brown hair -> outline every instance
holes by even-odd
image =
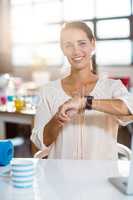
[[[86,23],[79,21],[75,21],[71,22],[68,22],[64,23],[64,24],[61,31],[62,34],[62,31],[68,29],[72,28],[79,29],[83,30],[86,34],[90,41],[94,40],[95,38],[93,34],[91,29],[90,28]]]
[[[68,22],[64,23],[63,28],[62,26],[61,35],[63,31],[71,28],[72,30],[72,28],[77,29],[79,29],[85,32],[87,36],[90,41],[95,40],[95,38],[90,27],[85,23],[81,21],[71,21],[73,22]],[[95,57],[93,54],[92,59],[93,74],[94,73],[96,73],[96,68]]]

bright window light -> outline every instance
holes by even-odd
[[[131,15],[131,10],[133,11],[133,5],[131,9],[131,1],[132,0],[110,0],[112,1],[104,0],[10,0],[11,33],[12,55],[12,62],[14,66],[28,66],[34,64],[35,60],[38,60],[40,63],[46,61],[48,66],[60,66],[63,62],[63,56],[59,44],[59,40],[61,27],[61,23],[64,21],[83,20],[92,30],[94,33],[94,27],[93,20],[96,16],[96,31],[97,37],[101,39],[112,38],[122,38],[124,40],[97,41],[96,54],[96,60],[97,64],[102,65],[110,65],[131,64],[131,44],[130,40],[124,39],[126,37],[130,37],[130,25],[129,20],[125,17]],[[118,19],[104,19],[98,20],[98,18],[105,18],[108,17],[118,17]],[[126,18],[120,19],[121,16]]]
[[[33,19],[32,6],[30,5],[23,5],[19,6],[14,6],[11,10],[11,26],[16,27],[22,27],[24,28],[26,26],[30,27],[31,24],[34,20]]]
[[[12,43],[15,44],[19,43],[20,44],[32,44],[34,40],[33,34],[34,36],[34,30],[30,27],[26,26],[28,27],[25,26],[25,30],[26,28],[25,32],[23,28],[16,28],[12,29]]]
[[[64,2],[64,20],[77,20],[86,19],[90,19],[94,18],[94,0],[66,0],[62,1]]]
[[[133,13],[133,0],[132,1],[132,15]]]
[[[27,3],[31,4],[32,2],[32,0],[11,0],[11,5],[18,5],[29,4]]]
[[[55,1],[53,0],[30,0],[34,3],[41,3],[39,2],[44,3],[51,1]]]
[[[38,28],[38,25],[34,33],[34,38],[35,36],[34,40],[39,43],[46,42],[48,42],[59,41],[60,37],[60,33],[61,27],[59,24],[53,24],[55,25],[51,25],[39,26]]]
[[[24,66],[31,65],[32,63],[32,54],[33,48],[29,46],[19,45],[21,46],[14,46],[12,50],[12,64],[18,66]]]
[[[129,20],[127,19],[116,19],[114,20],[102,20],[101,22],[101,20],[97,22],[97,28],[96,26],[97,32],[97,36],[100,38],[109,38],[124,37],[128,37],[130,32],[130,27]]]
[[[107,0],[96,0],[96,16],[97,18],[108,17],[126,16],[131,14],[131,4],[130,0],[109,0],[111,1]]]
[[[12,50],[12,64],[14,65],[21,66],[25,66],[34,65],[38,64],[38,66],[41,65],[51,66],[49,65],[57,66],[61,65],[63,61],[63,55],[60,49],[59,44],[46,44],[44,45],[31,46],[25,45],[21,45],[15,46]]]
[[[34,18],[36,18],[36,19],[40,24],[40,22],[44,23],[55,22],[60,22],[62,19],[62,3],[60,1],[56,0],[54,1],[50,1],[44,4],[45,3],[39,4],[35,4],[34,8],[33,6],[34,12]]]
[[[118,41],[97,41],[96,50],[96,61],[98,65],[115,65],[131,64],[131,42],[128,40],[120,40]]]
[[[42,58],[44,61],[45,59],[46,64],[49,65],[61,65],[62,61],[63,61],[63,57],[59,44],[45,44],[43,45],[42,45],[35,47],[34,52],[35,57]]]
[[[21,27],[16,29],[12,29],[12,43],[15,44],[19,43],[20,44],[34,44],[46,42],[52,42],[59,41],[60,36],[60,32],[61,26],[57,24],[53,25],[37,26],[36,25],[36,30],[35,28],[31,26],[32,27],[25,27],[25,30],[22,28]]]

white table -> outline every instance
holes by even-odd
[[[32,189],[21,189],[13,188],[10,181],[9,177],[6,178],[0,177],[0,199],[3,200],[90,200],[128,200],[133,199],[133,196],[126,196],[121,193],[108,182],[108,177],[115,176],[123,174],[124,176],[128,175],[128,169],[129,163],[126,161],[115,162],[111,161],[93,161],[59,160],[38,160],[40,161],[34,159],[34,162],[37,162],[36,169],[36,175],[34,185]]]

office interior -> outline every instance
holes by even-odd
[[[1,0],[0,3],[0,84],[0,139],[10,139],[13,141],[15,149],[15,157],[33,157],[36,150],[35,146],[31,143],[30,138],[31,132],[33,127],[38,99],[38,91],[41,86],[46,84],[50,81],[66,76],[69,72],[70,68],[66,59],[63,55],[60,48],[59,39],[61,27],[64,22],[78,20],[83,21],[90,26],[96,38],[96,49],[93,57],[97,73],[102,77],[103,76],[121,80],[130,92],[133,93],[133,8],[133,0],[113,0],[109,1],[105,0],[23,0]],[[118,141],[131,149],[131,137],[133,133],[133,127],[132,123],[128,126],[122,127],[119,128]]]

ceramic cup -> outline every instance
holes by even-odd
[[[14,159],[11,164],[11,173],[12,181],[12,185],[17,188],[31,188],[33,186],[34,176],[34,165],[32,161],[27,159]]]

